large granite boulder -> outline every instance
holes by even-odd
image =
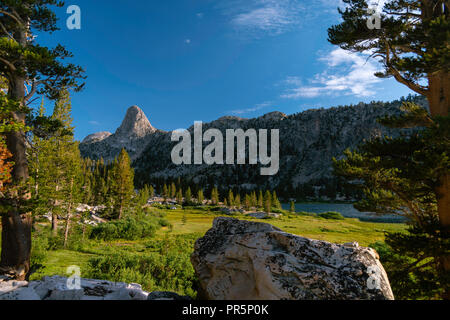
[[[281,299],[298,300],[320,300],[324,299],[343,300],[363,299],[386,300],[394,299],[386,273],[375,250],[363,247],[359,247],[357,243],[339,245],[323,241],[313,240],[286,233],[269,224],[238,220],[231,218],[220,217],[214,220],[213,227],[201,238],[197,240],[191,260],[200,281],[199,297],[208,300],[277,300]]]

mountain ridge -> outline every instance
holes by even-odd
[[[280,170],[277,175],[269,177],[261,177],[259,173],[260,165],[174,165],[171,160],[171,150],[177,144],[171,141],[171,133],[153,128],[142,136],[132,137],[123,132],[119,136],[129,137],[125,144],[117,139],[117,132],[101,141],[91,141],[79,144],[82,156],[97,159],[101,157],[108,161],[112,160],[123,147],[130,153],[136,173],[136,181],[138,185],[157,181],[174,180],[179,177],[187,181],[204,186],[221,185],[227,188],[248,189],[264,188],[273,189],[281,189],[279,193],[294,194],[300,192],[309,184],[309,194],[313,185],[321,186],[329,184],[331,189],[342,189],[337,180],[332,174],[332,157],[340,158],[345,149],[354,149],[365,140],[384,135],[394,136],[407,133],[408,131],[383,127],[377,122],[377,118],[401,113],[400,106],[405,99],[388,102],[376,102],[330,108],[312,109],[290,115],[275,111],[256,118],[222,117],[209,123],[203,123],[203,130],[217,127],[224,135],[226,129],[280,129]],[[417,96],[407,98],[426,107],[426,99]],[[193,125],[187,130],[193,133]]]

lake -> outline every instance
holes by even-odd
[[[298,212],[320,213],[332,211],[341,213],[344,217],[353,218],[357,218],[362,221],[384,222],[401,223],[405,221],[405,218],[399,216],[391,215],[378,216],[371,213],[364,212],[360,212],[354,208],[352,204],[336,203],[296,203],[295,205],[297,213]],[[282,205],[283,209],[288,210],[290,209],[290,204],[283,203]]]

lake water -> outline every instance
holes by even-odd
[[[352,204],[334,203],[296,203],[296,211],[299,212],[320,213],[332,211],[341,213],[344,217],[353,218],[357,218],[363,221],[386,222],[400,223],[406,221],[403,217],[392,215],[388,215],[380,216],[365,212],[360,212],[354,208]],[[288,210],[290,209],[290,204],[282,204],[283,209]]]

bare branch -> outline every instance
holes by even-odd
[[[395,52],[392,51],[389,45],[386,41],[385,43],[386,48],[385,63],[385,64],[388,69],[397,81],[405,85],[412,90],[422,95],[427,95],[428,93],[428,89],[415,83],[414,82],[409,80],[402,76],[400,72],[391,64],[391,61],[390,57],[391,51],[395,56]]]
[[[0,61],[4,63],[12,72],[15,72],[17,69],[12,63],[5,59],[1,57],[0,56]]]
[[[14,14],[12,14],[6,11],[0,10],[0,14],[1,13],[10,17],[16,21],[19,25],[19,26],[23,28],[24,27],[25,27],[23,22],[21,20],[19,16],[19,18]]]

